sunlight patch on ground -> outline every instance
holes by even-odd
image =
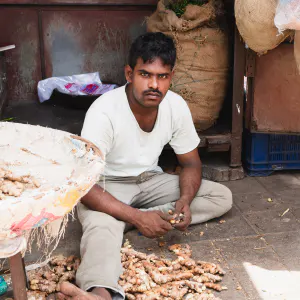
[[[291,272],[287,270],[268,270],[252,264],[248,262],[244,262],[243,265],[247,272],[261,299],[266,300],[299,300],[300,298],[299,286],[300,278],[300,271],[293,271]]]

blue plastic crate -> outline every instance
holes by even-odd
[[[249,176],[267,176],[277,170],[300,169],[300,135],[265,134],[257,133],[251,133],[246,130],[244,137],[245,152],[244,158],[245,166]]]

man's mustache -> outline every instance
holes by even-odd
[[[161,96],[162,96],[162,94],[159,90],[155,89],[150,89],[143,92],[144,95],[151,93],[155,93]]]

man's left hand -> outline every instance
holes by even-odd
[[[184,218],[183,221],[178,224],[174,225],[175,228],[181,231],[185,231],[191,223],[192,220],[190,206],[186,201],[180,199],[176,202],[175,209],[175,213],[179,215],[180,213],[184,214]]]

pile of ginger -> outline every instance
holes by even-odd
[[[127,299],[132,300],[178,300],[182,299],[191,300],[205,300],[209,299],[216,300],[221,300],[213,294],[212,290],[220,291],[228,289],[220,284],[225,273],[219,265],[202,261],[196,261],[191,258],[192,252],[188,244],[181,245],[177,244],[170,246],[168,249],[176,255],[176,259],[170,259],[160,258],[153,254],[148,255],[134,250],[129,243],[126,242],[120,253],[122,264],[124,271],[119,280],[119,285],[123,287]],[[49,264],[42,268],[31,271],[28,274],[29,284],[28,299],[33,300],[44,300],[49,295],[59,291],[59,282],[67,281],[74,283],[76,272],[80,263],[80,259],[73,256],[67,258],[61,255],[55,257],[50,260]]]
[[[200,300],[212,299],[221,300],[212,293],[212,289],[218,291],[226,290],[227,288],[219,284],[225,272],[219,265],[202,261],[196,261],[191,258],[192,252],[188,245],[183,245],[175,244],[168,249],[177,255],[176,260],[162,259],[153,254],[147,255],[143,253],[133,250],[130,245],[121,249],[122,263],[124,269],[124,273],[120,277],[119,283],[124,289],[127,299],[132,300],[145,300],[164,299],[171,300],[175,299]]]
[[[80,264],[80,259],[73,255],[67,258],[61,255],[54,257],[50,260],[49,264],[42,268],[34,270],[28,272],[29,287],[28,298],[35,300],[42,300],[46,299],[47,295],[55,293],[59,291],[59,284],[65,281],[74,282],[76,272]]]
[[[20,197],[26,188],[27,189],[39,188],[40,184],[36,179],[29,175],[19,176],[14,175],[11,171],[0,167],[0,200],[4,200],[6,196]]]

